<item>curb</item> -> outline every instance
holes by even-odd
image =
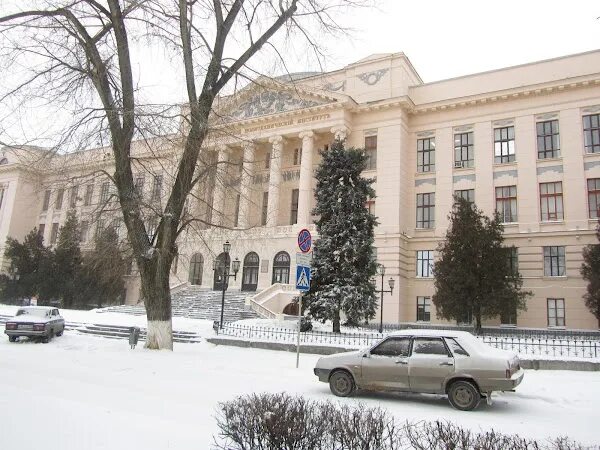
[[[520,364],[523,369],[542,370],[561,370],[584,371],[600,371],[600,362],[575,360],[556,360],[534,359],[521,359]],[[252,348],[281,351],[296,352],[296,344],[286,343],[279,343],[260,341],[251,341],[221,337],[209,337],[205,338],[206,342],[216,345],[225,345],[246,348]],[[329,346],[321,346],[306,344],[300,345],[300,352],[306,354],[327,355],[358,350],[355,348],[348,348]]]

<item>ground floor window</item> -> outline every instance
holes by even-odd
[[[548,327],[565,327],[565,303],[564,299],[560,298],[547,298],[547,311]]]
[[[431,297],[418,296],[417,299],[417,321],[423,321],[430,322],[430,317]]]
[[[272,284],[279,283],[285,284],[289,284],[290,266],[290,257],[288,253],[284,251],[277,253],[273,261],[273,271]]]

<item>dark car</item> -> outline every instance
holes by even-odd
[[[54,307],[33,306],[29,307],[23,307],[19,308],[14,318],[8,320],[5,324],[5,334],[7,334],[10,342],[14,342],[20,337],[41,338],[42,342],[47,343],[54,336],[60,336],[64,333],[65,322],[58,309]]]

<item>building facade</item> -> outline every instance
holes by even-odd
[[[403,53],[373,55],[334,72],[261,79],[235,94],[218,100],[211,133],[202,150],[198,170],[205,174],[190,197],[186,212],[191,224],[178,241],[179,255],[173,267],[172,286],[186,283],[218,289],[212,262],[226,258],[221,251],[224,240],[232,242],[231,257],[241,260],[240,274],[228,286],[257,293],[276,283],[292,283],[295,272],[296,234],[302,227],[314,231],[314,169],[334,138],[345,139],[348,146],[364,147],[369,159],[365,176],[375,178],[376,197],[366,205],[379,219],[376,235],[377,258],[397,284],[392,295],[384,295],[384,322],[438,321],[430,298],[434,292],[432,267],[438,244],[446,234],[454,193],[475,202],[488,216],[498,211],[504,220],[506,244],[517,247],[511,261],[524,277],[524,288],[533,292],[526,310],[488,323],[532,327],[598,328],[598,322],[584,305],[585,282],[579,274],[584,246],[594,242],[600,206],[600,50],[425,84]],[[75,209],[81,218],[83,245],[90,244],[95,229],[110,225],[124,233],[110,180],[103,174],[111,172],[110,150],[96,149],[47,159],[45,149],[4,149],[0,166],[0,243],[10,236],[20,239],[36,225],[47,243],[53,244],[68,209]],[[143,163],[136,167],[136,187],[149,209],[147,225],[150,237],[160,218],[160,205],[177,161],[180,137],[170,136],[137,143],[134,152]],[[137,302],[140,283],[134,271],[128,278],[127,302]]]

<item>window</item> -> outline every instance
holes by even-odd
[[[511,162],[515,161],[515,157],[514,126],[508,126],[510,127],[494,128],[494,154],[495,158],[494,162],[498,164]]]
[[[44,195],[43,206],[42,211],[47,211],[49,207],[51,194],[51,190],[46,190]]]
[[[600,114],[593,114],[591,115],[583,116],[584,136],[584,147],[586,153],[600,153]]]
[[[417,321],[423,321],[430,322],[430,311],[431,301],[430,297],[426,297],[418,296],[417,299],[417,313],[416,317]]]
[[[262,212],[261,217],[261,226],[265,226],[267,222],[268,206],[268,191],[264,191],[263,194]]]
[[[299,189],[293,189],[291,193],[291,207],[290,224],[293,224],[292,225],[297,223],[298,211],[299,193]]]
[[[427,229],[434,228],[435,224],[435,193],[425,193],[421,194],[417,194],[417,215],[416,228],[423,228]]]
[[[377,165],[377,135],[372,136],[365,136],[365,153],[367,157],[366,166],[366,170],[375,170]]]
[[[454,195],[467,201],[471,204],[475,204],[475,196],[474,189],[466,189],[464,190],[456,190],[454,191]]]
[[[508,265],[510,272],[514,275],[518,275],[519,271],[518,264],[518,248],[514,247],[511,247],[507,248],[507,253]]]
[[[59,224],[57,223],[53,223],[52,226],[51,230],[50,243],[52,245],[56,243],[58,236]]]
[[[433,250],[423,250],[421,251],[417,251],[417,261],[416,276],[422,278],[433,277]]]
[[[413,355],[416,354],[439,355],[450,356],[446,347],[442,339],[440,338],[415,338],[413,343],[413,347],[412,351]]]
[[[517,187],[513,185],[514,186],[504,186],[495,188],[496,202],[496,209],[503,223],[510,223],[517,222],[518,218],[517,213]]]
[[[290,257],[288,253],[284,251],[277,253],[274,259],[273,264],[273,271],[272,284],[278,283],[287,284],[289,283],[290,265]]]
[[[270,167],[270,162],[271,156],[270,152],[267,152],[265,158],[265,164],[264,168],[267,169],[271,168]]]
[[[38,228],[38,236],[40,236],[43,242],[45,231],[45,224],[40,224]]]
[[[465,133],[458,133],[454,134],[454,154],[455,168],[465,168],[474,166],[474,155],[473,136],[473,132],[469,132]]]
[[[565,276],[565,246],[543,246],[544,258],[544,276]]]
[[[94,186],[95,185],[91,184],[86,186],[86,190],[84,200],[84,206],[87,206],[91,205],[93,196]]]
[[[116,235],[118,238],[121,225],[121,221],[120,220],[115,218],[116,219],[113,219],[111,223],[111,227],[115,235]]]
[[[296,166],[301,164],[302,152],[302,148],[296,148],[294,149],[293,160],[293,165]]]
[[[78,190],[78,186],[74,186],[71,188],[70,195],[70,208],[75,208],[77,203]]]
[[[588,196],[588,200],[589,218],[600,218],[600,177],[595,179],[587,179]]]
[[[149,241],[152,242],[156,234],[158,226],[158,219],[157,217],[153,217],[149,219],[148,220],[146,224],[146,229]]]
[[[80,241],[83,242],[87,242],[89,233],[89,222],[87,221],[82,221],[80,225]]]
[[[62,188],[58,189],[55,204],[55,208],[59,211],[62,207],[64,196],[64,190],[65,189]]]
[[[388,338],[382,342],[370,351],[370,355],[393,357],[408,357],[410,352],[410,338]]]
[[[3,204],[3,200],[5,192],[5,187],[1,186],[3,187],[0,187],[0,209],[2,205]]]
[[[105,228],[105,220],[100,218],[98,218],[96,226],[96,238],[100,237]]]
[[[554,221],[564,219],[563,212],[562,182],[551,182],[549,183],[540,183],[540,196],[541,218],[542,221]]]
[[[110,183],[107,181],[102,183],[101,187],[100,200],[101,204],[104,204],[108,202],[110,195]]]
[[[151,201],[156,202],[160,202],[162,195],[162,190],[163,176],[161,175],[155,175],[153,181]]]
[[[430,172],[435,171],[435,138],[427,138],[423,139],[417,139],[417,172]]]
[[[550,120],[536,123],[538,159],[556,158],[560,157],[559,129],[558,120]]]
[[[463,356],[470,356],[466,350],[453,338],[445,338],[446,344],[448,345],[452,352],[455,357],[458,355]]]
[[[369,213],[370,214],[375,215],[375,201],[373,200],[368,200],[365,205]]]
[[[565,327],[565,302],[563,298],[547,298],[547,311],[548,327]]]
[[[135,194],[139,199],[143,198],[144,194],[144,190],[145,178],[144,176],[138,176],[135,178],[134,185],[134,190]]]
[[[4,158],[0,159],[0,165],[5,165],[9,163],[8,159],[6,157],[2,157]]]

